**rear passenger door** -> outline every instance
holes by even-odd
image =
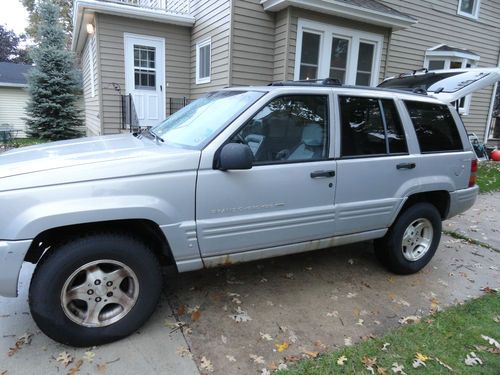
[[[340,153],[337,164],[336,213],[336,234],[340,235],[386,228],[391,224],[406,195],[419,190],[417,160],[416,155],[411,153],[407,143],[409,129],[405,129],[398,108],[399,104],[391,98],[383,98],[349,95],[338,95],[336,102],[338,107],[337,129],[340,133]]]

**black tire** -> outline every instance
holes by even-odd
[[[397,274],[412,274],[418,272],[428,264],[434,255],[440,242],[442,226],[440,214],[434,205],[422,202],[412,205],[399,215],[395,222],[389,230],[384,238],[374,241],[374,246],[375,254],[379,261],[389,270]],[[416,260],[408,260],[403,253],[403,237],[407,228],[413,223],[420,219],[426,219],[431,224],[433,233],[429,248],[422,257]]]
[[[89,235],[74,239],[62,244],[51,250],[41,260],[36,268],[30,285],[29,296],[30,310],[37,325],[46,335],[61,343],[77,347],[86,347],[108,343],[126,337],[141,327],[154,311],[160,296],[162,284],[162,274],[159,262],[151,249],[145,244],[136,238],[120,234],[105,233]],[[134,296],[135,304],[129,303],[130,310],[117,321],[103,327],[99,326],[90,327],[79,324],[69,318],[62,306],[62,291],[66,282],[74,272],[84,265],[102,260],[111,260],[121,263],[133,271],[138,287]],[[88,284],[86,279],[83,284],[86,289]]]

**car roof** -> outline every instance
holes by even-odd
[[[265,92],[277,92],[275,91],[286,93],[299,92],[303,93],[326,92],[333,92],[343,95],[376,96],[380,98],[396,98],[404,100],[425,101],[435,103],[443,103],[442,101],[426,94],[414,93],[404,90],[362,86],[339,85],[337,86],[327,86],[319,84],[315,85],[286,85],[286,81],[283,85],[275,86],[237,86],[223,89],[232,91],[243,90],[249,90]]]

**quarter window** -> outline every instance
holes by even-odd
[[[196,84],[206,83],[210,83],[211,67],[211,40],[209,39],[202,42],[196,44]]]
[[[339,99],[340,103],[341,123],[341,155],[345,157],[368,156],[407,153],[407,147],[404,133],[399,115],[393,101],[386,99],[341,96]]]
[[[426,153],[456,151],[463,151],[463,146],[455,121],[446,105],[422,102],[409,101],[405,101],[405,103],[415,129],[421,152]]]
[[[291,95],[275,98],[261,110],[233,137],[232,142],[242,142],[248,145],[254,153],[254,164],[277,163],[320,160],[328,158],[328,95]]]

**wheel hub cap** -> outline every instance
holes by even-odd
[[[69,319],[80,325],[88,327],[102,327],[110,325],[118,321],[130,312],[137,300],[139,292],[139,285],[137,277],[133,271],[123,263],[113,260],[101,260],[88,263],[80,267],[68,277],[61,292],[61,304],[64,312]]]
[[[402,241],[402,250],[404,258],[409,261],[416,261],[422,258],[427,253],[431,246],[433,237],[433,228],[431,222],[427,219],[421,218],[412,222],[407,228],[404,233]]]

